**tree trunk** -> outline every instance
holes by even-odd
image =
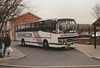
[[[5,23],[2,23],[0,29],[0,34],[2,32],[3,24]]]

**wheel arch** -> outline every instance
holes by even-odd
[[[46,39],[44,39],[43,42],[47,41],[48,43],[48,40]]]
[[[47,39],[44,39],[43,42],[43,48],[48,49],[49,48],[49,44]],[[47,43],[47,45],[44,44]]]
[[[24,45],[25,47],[25,39],[23,37],[21,40],[21,45]]]

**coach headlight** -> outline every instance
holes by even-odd
[[[65,40],[61,39],[61,43],[62,42]]]
[[[67,42],[67,39],[64,39],[64,42]]]
[[[58,39],[59,42],[64,42],[64,40],[62,39]]]

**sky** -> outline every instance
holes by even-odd
[[[25,0],[28,1],[28,4],[30,8],[29,7],[29,11],[43,19],[47,19],[60,18],[68,18],[75,19],[75,21],[79,24],[93,24],[91,23],[95,22],[96,19],[94,18],[92,14],[93,12],[92,8],[94,7],[96,3],[100,3],[100,0]]]

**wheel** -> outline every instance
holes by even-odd
[[[64,49],[65,49],[65,47],[61,47]]]
[[[21,41],[21,45],[24,46],[25,46],[25,40],[23,38]]]
[[[49,47],[48,41],[46,40],[44,40],[43,44],[43,48],[46,49],[50,48]]]

